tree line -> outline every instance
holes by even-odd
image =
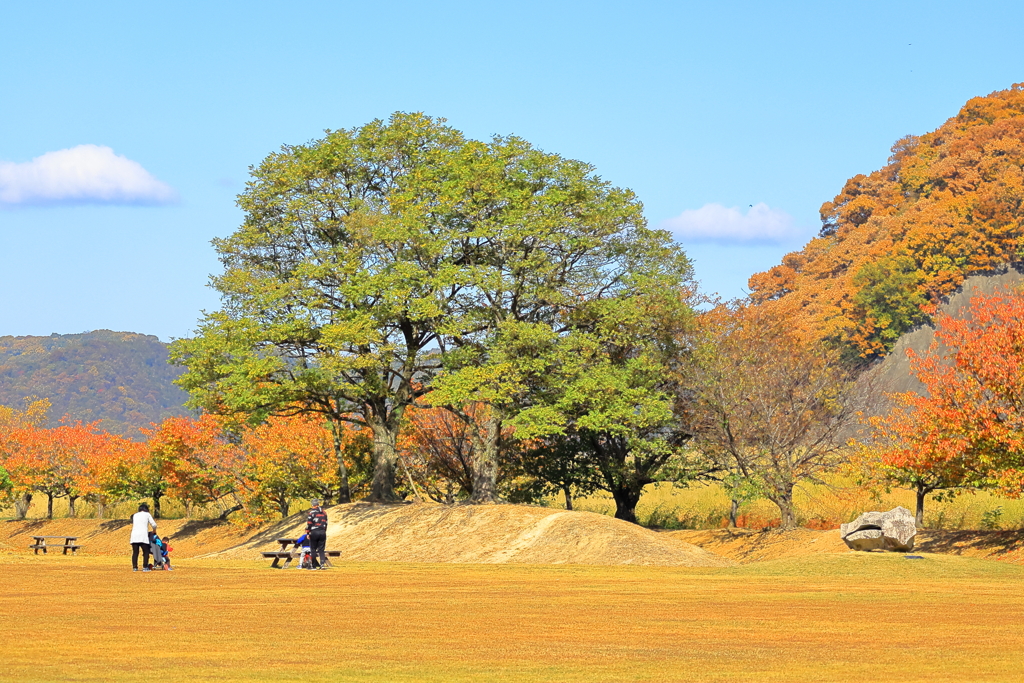
[[[618,518],[633,521],[643,487],[656,482],[720,481],[737,503],[762,496],[778,505],[782,527],[796,524],[793,495],[798,484],[854,464],[867,480],[900,484],[910,458],[900,448],[915,432],[892,422],[876,422],[870,449],[850,443],[858,435],[857,369],[836,339],[807,328],[801,311],[756,301],[707,302],[696,294],[690,261],[668,233],[647,227],[636,195],[600,179],[590,165],[538,150],[518,137],[469,140],[439,118],[402,113],[269,155],[257,168],[238,202],[246,217],[236,233],[213,242],[225,270],[211,280],[224,305],[201,320],[195,336],[172,343],[171,359],[186,369],[179,380],[199,418],[171,418],[147,430],[147,441],[134,445],[78,423],[45,430],[33,422],[41,408],[9,409],[2,452],[7,494],[23,502],[33,492],[75,498],[174,497],[187,507],[217,502],[256,521],[288,513],[294,501],[314,496],[342,504],[357,499],[388,503],[412,496],[450,503],[532,502],[557,493],[570,508],[574,497],[602,489],[614,498]]]
[[[213,242],[225,270],[212,279],[224,306],[203,318],[195,336],[172,343],[171,356],[187,369],[180,380],[194,408],[257,425],[271,416],[320,415],[338,435],[346,423],[372,435],[369,501],[398,500],[403,433],[424,431],[412,415],[435,410],[435,422],[460,433],[471,456],[460,464],[458,493],[474,504],[513,496],[505,483],[513,472],[565,492],[604,489],[616,500],[616,516],[633,521],[641,491],[648,483],[728,476],[765,487],[789,524],[793,483],[835,458],[838,427],[848,416],[844,387],[851,381],[825,348],[779,320],[773,322],[738,304],[700,312],[689,259],[667,232],[648,228],[636,195],[602,180],[588,164],[541,151],[514,135],[471,141],[440,119],[398,112],[388,120],[334,132],[304,145],[285,146],[258,165],[238,202],[246,217],[234,235]],[[785,435],[764,423],[781,417],[774,407],[750,401],[766,387],[786,393],[795,427]],[[346,462],[337,458],[338,502],[353,499]],[[758,361],[747,352],[760,343]]]

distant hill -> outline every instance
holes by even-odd
[[[750,278],[751,299],[759,305],[794,316],[810,334],[842,344],[852,356],[868,359],[883,357],[903,334],[928,320],[923,305],[936,304],[954,292],[970,275],[1002,273],[1024,261],[1024,84],[1016,84],[1009,89],[969,100],[956,115],[938,129],[919,137],[911,135],[896,142],[888,164],[875,172],[850,178],[837,196],[821,207],[822,229],[802,250],[786,255],[780,265]]]
[[[141,437],[138,427],[146,427],[167,417],[188,412],[182,407],[188,395],[172,383],[184,370],[169,364],[167,346],[156,337],[134,333],[98,330],[81,334],[38,336],[0,336],[0,404],[21,408],[25,398],[33,396],[48,399],[52,402],[51,423],[56,425],[64,415],[85,422],[100,421],[101,429],[134,438]]]

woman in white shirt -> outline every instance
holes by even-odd
[[[157,525],[150,513],[148,504],[144,502],[139,505],[139,511],[132,515],[132,529],[130,539],[132,550],[132,559],[133,571],[138,571],[138,560],[139,550],[143,551],[143,571],[151,571],[150,558],[150,539],[149,534],[150,526],[155,533]]]

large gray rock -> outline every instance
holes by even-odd
[[[900,552],[908,552],[913,550],[916,533],[915,519],[910,511],[901,506],[887,512],[867,512],[862,514],[853,522],[842,524],[840,530],[842,538],[850,549],[867,551],[878,549],[882,549]]]
[[[864,529],[853,532],[843,538],[849,548],[856,550],[869,551],[879,549],[886,550],[886,542],[881,529]]]

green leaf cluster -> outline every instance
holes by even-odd
[[[862,313],[863,319],[871,322],[871,332],[868,338],[889,351],[903,333],[929,320],[924,308],[928,302],[920,288],[925,279],[912,257],[898,254],[865,264],[854,276],[853,283],[856,288],[854,303]]]

